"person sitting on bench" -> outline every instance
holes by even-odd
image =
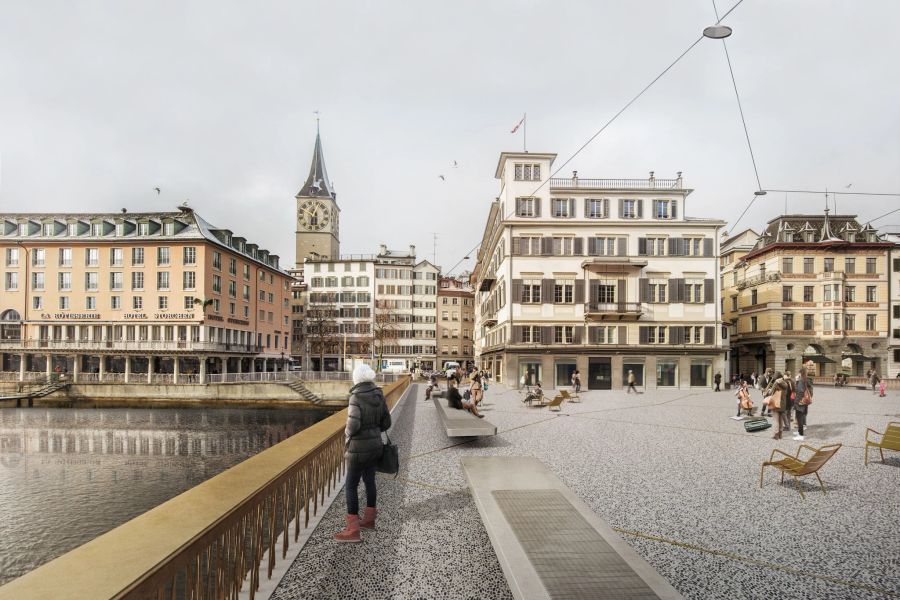
[[[537,382],[537,383],[526,395],[523,401],[530,404],[532,401],[536,400],[540,401],[543,396],[543,392],[541,388],[541,382]]]
[[[449,407],[460,410],[467,410],[479,418],[485,417],[479,413],[474,401],[468,401],[463,399],[457,387],[457,382],[452,379],[448,381],[447,401]]]

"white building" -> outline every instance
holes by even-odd
[[[895,246],[890,250],[889,297],[890,311],[888,344],[889,342],[889,354],[884,375],[890,378],[900,377],[900,233],[892,233],[885,236],[886,241],[894,242]]]
[[[304,263],[304,277],[308,287],[305,317],[307,358],[303,363],[313,370],[347,370],[353,360],[367,360],[382,359],[382,367],[393,366],[411,370],[417,366],[426,369],[433,368],[436,350],[435,320],[438,268],[427,261],[417,261],[413,245],[408,252],[389,250],[383,245],[377,255],[345,255],[337,257],[307,257]]]
[[[725,379],[718,270],[719,236],[723,221],[684,217],[689,190],[683,187],[681,178],[613,179],[555,178],[547,180],[556,154],[504,152],[500,156],[495,175],[500,181],[499,196],[491,205],[473,277],[476,287],[476,361],[510,387],[526,380],[541,380],[546,388],[568,385],[573,371],[579,369],[583,386],[589,389],[619,389],[632,371],[639,385],[649,388],[710,387],[717,372]]]

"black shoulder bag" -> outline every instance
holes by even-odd
[[[376,470],[383,473],[397,475],[400,467],[399,462],[399,454],[398,447],[392,443],[387,433],[385,431],[385,437],[387,441],[383,443],[383,452],[376,466]]]

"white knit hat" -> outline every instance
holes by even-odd
[[[366,364],[362,363],[355,367],[352,376],[354,385],[364,382],[372,382],[375,380],[376,376],[375,372]]]

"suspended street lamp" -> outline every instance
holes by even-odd
[[[703,35],[708,38],[713,39],[724,39],[731,36],[733,31],[730,27],[723,25],[716,25],[707,27],[703,31]]]

